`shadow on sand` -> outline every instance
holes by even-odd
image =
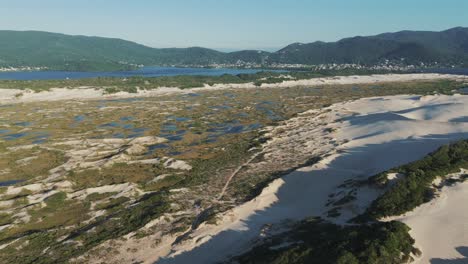
[[[464,264],[468,263],[468,247],[457,247],[456,249],[460,254],[464,256],[465,257],[454,259],[431,259],[430,262],[432,264]]]
[[[276,192],[277,201],[267,208],[256,211],[246,218],[238,220],[228,226],[226,230],[214,235],[211,239],[190,251],[184,252],[174,257],[162,259],[155,263],[191,263],[195,264],[202,263],[217,263],[229,257],[237,255],[251,248],[252,243],[260,238],[261,229],[267,224],[281,223],[290,219],[301,219],[322,214],[329,195],[345,180],[360,177],[368,177],[397,166],[420,159],[437,148],[448,143],[468,137],[467,133],[456,133],[444,135],[431,135],[392,141],[380,144],[373,144],[347,149],[345,153],[341,154],[324,167],[313,167],[309,169],[299,169],[278,180],[285,181]],[[466,256],[466,248],[462,249]],[[449,263],[447,262],[431,262],[435,263]],[[255,199],[261,200],[262,196]]]

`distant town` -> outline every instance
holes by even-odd
[[[193,64],[182,64],[160,65],[166,67],[197,68],[228,68],[251,69],[266,69],[289,70],[303,70],[318,71],[341,70],[352,69],[359,70],[382,71],[409,71],[418,69],[441,68],[455,68],[459,65],[451,65],[439,64],[438,62],[426,63],[421,62],[418,64],[405,64],[403,59],[398,62],[386,60],[384,62],[374,65],[366,65],[350,63],[340,64],[336,63],[312,65],[304,64],[286,64],[280,63],[262,64],[249,62],[239,61],[235,63],[214,63],[205,65]],[[10,72],[33,71],[41,71],[52,70],[48,67],[42,66],[4,66],[0,68],[0,72]],[[119,62],[121,64],[129,65],[136,69],[145,67],[150,65],[134,64]]]

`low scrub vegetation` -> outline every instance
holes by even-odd
[[[366,263],[407,263],[411,258],[410,253],[416,253],[417,249],[413,247],[414,241],[408,233],[409,227],[399,222],[376,223],[369,225],[347,226],[341,226],[326,222],[318,218],[313,218],[302,221],[290,231],[273,237],[269,242],[255,248],[241,256],[234,258],[231,262],[248,263],[286,264],[291,263],[351,264]]]
[[[52,88],[102,87],[106,93],[115,93],[123,91],[131,93],[135,93],[140,89],[144,90],[153,89],[160,87],[170,87],[189,88],[202,87],[206,84],[210,85],[232,83],[236,84],[243,83],[253,83],[258,86],[263,84],[280,83],[287,80],[298,80],[340,75],[363,75],[379,73],[384,73],[386,72],[363,70],[332,70],[319,72],[305,71],[278,72],[268,71],[264,71],[253,74],[240,74],[236,75],[226,74],[219,76],[193,76],[189,75],[173,76],[153,77],[149,78],[136,76],[128,78],[103,77],[84,79],[54,80],[40,80],[32,81],[10,80],[0,80],[0,88],[15,89],[30,89],[36,91],[48,90]]]
[[[448,145],[444,146],[422,159],[377,175],[371,178],[370,182],[375,185],[384,186],[388,184],[387,173],[398,173],[406,175],[381,196],[373,202],[365,214],[373,219],[382,217],[402,214],[432,199],[433,195],[433,191],[432,182],[439,176],[443,177],[448,174],[457,172],[462,168],[468,168],[468,140],[464,140]]]
[[[162,193],[153,193],[147,194],[140,198],[128,208],[120,207],[119,211],[115,209],[125,200],[119,199],[112,200],[105,205],[113,208],[111,214],[99,217],[91,223],[81,222],[83,213],[87,209],[76,205],[71,205],[53,214],[52,208],[64,203],[68,203],[63,194],[59,193],[49,199],[45,208],[33,217],[39,217],[39,213],[44,216],[41,224],[34,223],[34,228],[22,229],[21,235],[13,236],[10,231],[2,236],[2,241],[7,239],[13,242],[12,246],[6,248],[0,252],[1,263],[65,263],[74,257],[78,256],[104,241],[127,234],[142,227],[154,218],[158,217],[167,210],[169,205],[165,202]],[[62,226],[66,226],[72,230],[65,231]],[[13,241],[17,236],[21,240]],[[23,239],[23,235],[29,235]],[[65,239],[68,243],[62,243]],[[45,231],[50,228],[49,232]]]

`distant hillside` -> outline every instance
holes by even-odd
[[[310,65],[335,63],[339,64],[350,63],[366,65],[374,65],[388,60],[406,64],[433,63],[437,62],[446,65],[468,65],[468,28],[459,27],[440,32],[408,31],[381,34],[376,36],[347,38],[336,42],[316,42],[307,44],[295,43],[273,53],[262,51],[250,50],[226,53],[200,47],[159,49],[152,48],[125,40],[108,38],[80,36],[75,36],[53,33],[33,31],[0,31],[0,67],[17,67],[22,66],[45,67],[58,70],[77,70],[86,71],[117,70],[134,68],[138,65],[188,65],[205,66],[215,64],[237,64],[242,65],[249,64],[261,65],[282,64],[303,64]]]
[[[72,36],[54,33],[31,31],[20,32],[16,31],[0,31],[0,66],[44,66],[56,69],[79,70],[107,70],[131,68],[135,65],[182,64],[198,64],[203,65],[219,61],[225,54],[209,49],[200,48],[178,49],[155,49],[132,42],[119,39],[81,36]]]
[[[93,70],[120,68],[125,68],[124,62],[129,64],[148,63],[153,63],[149,57],[154,55],[153,49],[131,42],[118,39],[101,38],[97,37],[71,36],[61,34],[42,32],[29,31],[25,32],[9,31],[0,31],[0,65],[17,66],[43,66],[60,69]]]
[[[326,43],[322,42],[317,42],[306,44],[297,43],[288,46],[271,55],[270,62],[287,63],[317,64],[338,63],[354,63],[371,65],[382,62],[386,60],[394,61],[396,60],[400,61],[404,60],[405,64],[428,63],[432,63],[436,62],[448,64],[454,64],[458,65],[463,64],[467,65],[468,59],[468,28],[456,28],[440,32],[406,31],[394,33],[387,33],[375,36],[365,37],[356,37],[343,39],[337,42]]]

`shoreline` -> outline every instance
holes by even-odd
[[[222,84],[206,85],[203,87],[182,89],[177,87],[155,87],[149,90],[140,90],[136,93],[120,92],[112,94],[106,94],[103,88],[95,87],[65,88],[52,88],[47,91],[36,92],[28,89],[16,89],[0,88],[0,105],[5,104],[27,103],[34,102],[73,100],[125,99],[126,98],[153,97],[177,94],[185,94],[213,90],[273,88],[282,88],[306,86],[363,84],[391,82],[423,81],[425,80],[456,80],[468,82],[468,76],[460,75],[425,73],[418,73],[416,74],[390,74],[368,75],[340,76],[299,80],[284,81],[280,83],[264,84],[257,86],[253,83],[233,84]]]

